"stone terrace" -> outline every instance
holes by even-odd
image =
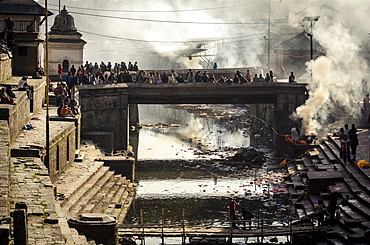
[[[54,192],[53,185],[50,180],[47,169],[39,158],[23,157],[25,158],[11,158],[11,176],[10,205],[13,211],[16,203],[27,203],[28,227],[28,244],[32,244],[36,245],[41,244],[65,244],[60,227],[59,226],[54,203]]]
[[[297,215],[301,218],[303,222],[309,222],[314,212],[319,199],[324,201],[325,206],[328,205],[331,195],[335,192],[339,193],[344,197],[349,194],[350,198],[349,205],[340,205],[340,200],[338,204],[341,214],[339,219],[336,219],[334,223],[326,223],[333,230],[325,234],[326,244],[368,244],[370,227],[370,168],[360,168],[353,163],[348,164],[344,164],[339,157],[339,142],[338,138],[332,136],[322,142],[313,150],[308,151],[308,153],[294,162],[290,162],[287,166],[291,176],[287,183],[289,187],[292,202],[297,210]],[[368,160],[369,149],[368,142],[369,129],[360,129],[358,133],[360,144],[358,148],[357,160],[363,159]]]

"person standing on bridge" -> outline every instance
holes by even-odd
[[[273,77],[274,78],[273,72],[274,71],[270,70],[269,73],[271,81],[271,82],[275,82],[274,81]]]
[[[249,69],[247,69],[247,72],[245,77],[248,82],[251,82],[252,80],[252,74],[251,74]]]
[[[271,82],[271,78],[269,73],[266,73],[265,81],[267,82]]]
[[[133,69],[133,71],[137,71],[135,72],[139,71],[138,65],[137,62],[134,62]]]
[[[243,207],[241,211],[242,211],[243,221],[243,226],[245,230],[246,228],[246,222],[250,223],[249,224],[249,229],[251,229],[252,222],[251,220],[254,216],[252,212],[250,211],[245,207]]]
[[[168,77],[164,71],[161,77],[162,83],[168,83]]]
[[[256,73],[255,76],[253,78],[252,82],[258,82],[259,80],[258,76]]]
[[[186,75],[185,79],[188,80],[189,75],[192,73],[192,69],[189,69]]]
[[[238,203],[233,199],[235,198],[233,198],[229,200],[227,204],[229,212],[229,220],[233,221],[232,222],[232,227],[236,227],[236,225],[234,221],[235,221],[236,217],[236,209],[237,205],[239,205],[239,203]]]
[[[295,77],[292,71],[291,74],[289,77],[289,83],[295,83],[296,81],[295,82]]]
[[[265,82],[265,79],[262,75],[261,73],[258,79],[258,82]]]
[[[168,78],[168,83],[172,84],[170,83],[176,83],[176,80],[173,74],[174,73],[169,73]]]
[[[195,77],[193,71],[192,72],[190,68],[189,70],[189,74],[188,72],[186,80],[187,83],[191,83],[195,82]]]
[[[202,78],[202,82],[208,82],[209,78],[209,75],[208,77],[207,71],[204,71]]]
[[[202,82],[202,77],[200,73],[200,71],[197,71],[195,75],[195,82],[198,82],[196,83],[201,82]]]

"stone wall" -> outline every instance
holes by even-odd
[[[4,120],[8,121],[9,127],[10,141],[12,142],[16,138],[23,126],[27,124],[31,118],[33,113],[41,111],[44,103],[45,93],[45,80],[38,79],[37,81],[33,80],[29,82],[33,87],[33,98],[31,101],[28,97],[26,91],[14,91],[17,97],[15,100],[16,105],[4,104],[0,104],[0,120]]]
[[[17,138],[12,145],[11,156],[14,157],[37,157],[41,159],[49,169],[49,174],[52,181],[54,181],[75,159],[76,143],[76,124],[72,121],[49,121],[49,148],[50,158],[49,165],[45,162],[46,150],[47,147],[46,142],[46,121],[45,114],[35,114],[35,116],[39,120],[31,120],[32,124],[35,128],[31,130],[22,130]]]
[[[4,218],[9,218],[9,193],[8,194],[9,186],[10,155],[9,140],[9,130],[7,122],[8,121],[2,120],[0,122],[0,222],[0,244],[7,244],[9,238],[10,232],[10,223],[5,222]]]
[[[49,175],[53,183],[61,173],[67,169],[70,164],[74,161],[75,157],[75,153],[76,147],[75,149],[76,132],[74,124],[70,123],[71,124],[67,127],[52,139],[50,145],[50,154]]]
[[[43,107],[45,103],[45,89],[46,81],[43,77],[42,79],[30,79],[30,83],[33,87],[33,101],[32,99],[33,105],[32,104],[33,109],[33,113],[40,111]]]
[[[124,84],[119,84],[114,86],[109,85],[99,86],[87,85],[79,86],[79,90],[81,110],[82,119],[81,120],[81,132],[82,138],[85,133],[94,132],[113,132],[113,146],[115,150],[126,150],[128,146],[128,92],[124,88],[128,87]],[[95,143],[100,143],[98,139],[96,139]]]
[[[16,105],[4,104],[0,104],[0,120],[6,120],[9,126],[9,130],[10,142],[14,141],[22,127],[29,121],[30,117],[30,101],[27,96],[26,92],[22,91],[22,92],[15,91],[16,97],[17,95],[16,101]]]
[[[11,77],[12,73],[11,60],[7,54],[0,53],[0,82],[5,81],[10,77]]]

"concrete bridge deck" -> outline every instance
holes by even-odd
[[[128,98],[128,104],[276,104],[278,95],[305,96],[307,93],[306,83],[298,83],[294,84],[277,82],[267,83],[259,82],[257,83],[243,83],[239,84],[229,83],[187,83],[165,84],[131,83],[112,85],[83,85],[79,86],[79,90],[83,93],[88,90],[92,90],[99,95],[105,92],[102,91],[111,90],[109,95],[114,96],[118,93],[127,94]]]

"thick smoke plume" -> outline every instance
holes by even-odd
[[[291,34],[305,27],[307,32],[312,32],[314,37],[326,51],[326,55],[307,63],[307,72],[312,75],[309,79],[310,98],[305,105],[296,110],[297,121],[302,118],[306,133],[325,133],[325,125],[332,123],[334,117],[357,117],[360,113],[361,101],[368,91],[363,82],[369,77],[368,66],[366,59],[369,33],[367,22],[370,5],[368,0],[311,0],[307,1],[289,0],[232,0],[228,1],[214,0],[198,1],[160,0],[156,1],[142,0],[135,1],[119,0],[93,1],[61,0],[61,4],[66,6],[74,17],[76,26],[87,42],[84,53],[85,59],[91,62],[105,62],[138,61],[140,69],[171,69],[178,62],[185,68],[201,68],[200,58],[189,59],[183,55],[179,55],[184,49],[195,48],[199,43],[208,45],[211,61],[218,62],[218,68],[256,66],[266,66],[267,24],[269,4],[271,8],[271,18],[274,33],[288,34],[287,24],[291,25]],[[182,24],[125,20],[98,16],[98,15],[172,21],[224,23],[224,24]],[[310,23],[302,21],[305,16],[321,16],[311,29]],[[53,12],[57,15],[58,0],[48,1],[54,8]],[[280,40],[273,39],[273,43],[277,44],[289,38],[285,36]],[[139,10],[152,12],[121,12]],[[121,38],[129,38],[142,41],[130,41]],[[78,12],[92,14],[88,16],[79,14]],[[252,24],[227,24],[225,23],[250,23]],[[178,10],[196,10],[197,11],[178,11]],[[283,27],[279,33],[279,26]]]
[[[365,54],[362,47],[367,44],[367,39],[368,31],[362,24],[361,13],[370,6],[363,1],[356,1],[350,4],[343,4],[345,1],[331,1],[333,5],[323,7],[318,1],[317,4],[323,10],[312,8],[308,9],[306,14],[313,16],[312,12],[315,11],[316,15],[322,15],[313,28],[314,37],[326,51],[326,55],[318,58],[312,62],[307,62],[307,72],[312,74],[312,81],[309,81],[308,87],[310,92],[310,96],[305,105],[296,109],[297,114],[303,121],[303,125],[306,133],[324,134],[327,130],[324,126],[333,123],[333,118],[357,118],[361,112],[361,105],[360,103],[367,92],[367,88],[362,81],[368,77],[367,69],[368,65],[365,59]],[[349,20],[343,13],[347,13],[351,15]],[[335,10],[336,8],[344,10],[343,12]]]
[[[234,67],[260,66],[261,62],[259,58],[262,54],[267,43],[265,39],[267,28],[267,11],[262,11],[257,15],[251,14],[268,8],[268,0],[257,1],[247,0],[242,2],[237,0],[223,1],[219,0],[207,1],[190,0],[186,1],[161,0],[155,1],[144,0],[132,1],[121,0],[91,1],[61,0],[61,6],[66,5],[66,8],[75,19],[75,24],[79,32],[83,34],[83,39],[87,41],[84,54],[84,59],[93,62],[109,61],[113,63],[124,61],[138,61],[140,69],[170,69],[177,64],[183,64],[181,68],[201,68],[203,59],[196,57],[189,59],[184,50],[199,48],[206,48],[207,57],[212,62],[217,62],[219,68]],[[58,0],[52,0],[48,2],[54,15],[58,15]],[[184,23],[175,23],[121,19],[119,17],[152,20],[163,20]],[[262,25],[257,23],[262,21]]]

